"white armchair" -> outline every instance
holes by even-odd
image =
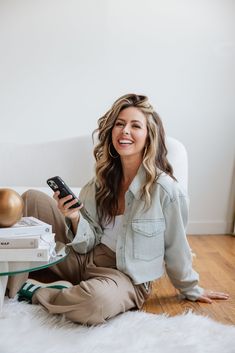
[[[93,176],[94,171],[93,145],[91,136],[81,136],[79,137],[43,143],[27,144],[12,144],[4,143],[0,144],[0,187],[9,187],[21,193],[29,188],[38,189],[52,195],[52,191],[47,187],[46,180],[50,177],[57,175],[61,176],[77,195],[80,188]],[[174,138],[167,137],[168,158],[173,167],[175,176],[187,191],[188,175],[188,168],[187,153],[183,144]]]

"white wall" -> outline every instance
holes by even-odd
[[[235,2],[231,0],[33,0],[0,0],[0,120],[0,140],[6,142],[16,141],[23,142],[44,141],[91,133],[96,126],[97,120],[117,97],[128,92],[135,92],[148,95],[164,122],[167,134],[181,140],[185,145],[189,154],[189,190],[191,202],[189,233],[218,233],[227,232],[231,229],[234,205],[234,179],[233,160],[234,156],[235,106],[234,102],[235,82]]]

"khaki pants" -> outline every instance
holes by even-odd
[[[92,251],[85,255],[76,253],[71,247],[69,255],[63,262],[51,267],[48,271],[53,271],[59,279],[70,281],[73,285],[73,287],[60,290],[49,288],[42,288],[36,291],[33,297],[33,304],[39,303],[45,307],[50,313],[63,313],[69,319],[75,322],[92,325],[102,323],[108,319],[133,308],[141,308],[145,300],[149,294],[144,285],[134,285],[132,281],[128,276],[116,269],[116,260],[115,253],[103,244],[99,244]],[[25,203],[24,215],[36,217],[52,225],[53,230],[56,234],[56,239],[65,243],[69,241],[65,238],[65,225],[64,218],[58,210],[54,200],[45,194],[38,191],[30,190],[22,195]],[[8,284],[9,292],[13,294],[14,290],[21,285],[25,278],[25,274],[13,277]]]

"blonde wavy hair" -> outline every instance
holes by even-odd
[[[153,109],[146,96],[134,94],[126,94],[115,101],[111,108],[98,120],[98,128],[93,132],[93,136],[98,133],[98,142],[94,149],[94,156],[96,160],[96,203],[99,221],[103,224],[112,221],[117,214],[118,206],[119,187],[122,177],[122,166],[119,156],[112,143],[112,130],[116,120],[122,110],[129,107],[136,107],[145,115],[147,124],[147,135],[146,146],[143,155],[143,166],[146,172],[146,181],[142,187],[142,198],[145,202],[147,209],[151,204],[151,188],[162,170],[176,180],[173,174],[173,169],[167,159],[167,149],[165,143],[165,134],[162,122],[159,116]]]

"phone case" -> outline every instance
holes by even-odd
[[[58,176],[54,176],[56,177],[49,178],[47,181],[47,183],[49,186],[54,192],[59,191],[60,191],[59,199],[60,198],[62,198],[66,196],[71,195],[73,196],[73,199],[77,198],[76,196],[63,180]],[[80,206],[81,204],[82,203],[78,202],[77,203],[70,207],[71,208],[76,208]],[[71,202],[71,200],[70,200],[65,203]]]

